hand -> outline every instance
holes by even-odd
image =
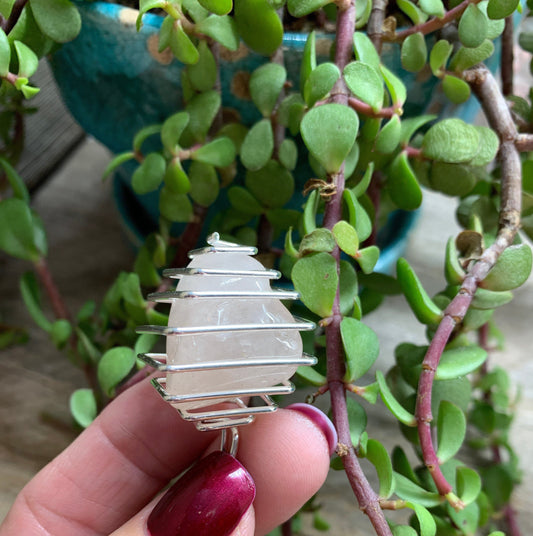
[[[218,433],[199,432],[189,423],[184,422],[170,405],[164,402],[147,382],[141,382],[123,393],[62,453],[35,476],[20,493],[0,529],[0,536],[93,536],[97,535],[130,536],[241,536],[264,535],[290,517],[319,489],[326,477],[330,455],[336,445],[336,435],[330,422],[319,410],[302,404],[258,418],[254,423],[241,428],[237,460],[226,454],[217,452],[219,437]],[[203,458],[161,498],[157,493],[199,458]]]

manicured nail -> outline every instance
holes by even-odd
[[[255,484],[247,471],[234,457],[221,451],[217,451],[200,460],[171,487],[157,504],[148,519],[147,526],[150,536],[227,536],[233,531],[255,498]]]
[[[329,446],[330,456],[334,453],[338,442],[338,438],[336,430],[330,419],[318,408],[312,405],[304,403],[296,403],[288,406],[285,408],[287,409],[300,412],[314,422],[314,424],[320,428],[324,434],[327,440]]]

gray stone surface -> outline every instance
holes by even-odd
[[[29,266],[0,255],[0,320],[29,327],[32,338],[28,344],[0,353],[0,516],[2,520],[17,493],[35,472],[73,439],[68,410],[68,398],[73,389],[84,385],[84,379],[33,325],[19,298],[18,279]],[[42,217],[50,235],[50,265],[73,312],[88,299],[100,299],[118,271],[130,267],[134,254],[124,235],[112,201],[110,185],[100,181],[101,173],[109,158],[108,152],[91,139],[84,143],[36,196],[33,204]],[[533,534],[533,471],[532,466],[533,388],[531,382],[533,362],[530,358],[533,280],[518,292],[512,306],[498,311],[497,318],[507,337],[506,350],[494,355],[493,360],[509,369],[514,380],[522,386],[523,393],[512,438],[522,458],[524,482],[516,494],[515,501],[524,535]],[[422,216],[406,255],[429,290],[436,293],[442,286],[443,247],[447,238],[457,232],[453,219],[454,203],[439,194],[427,194]],[[353,536],[371,534],[368,523],[357,507],[343,473],[332,473],[319,495],[319,501],[325,505],[324,516],[333,525],[330,534],[337,536]],[[368,317],[368,323],[377,331],[381,341],[381,353],[377,366],[384,370],[392,361],[393,348],[401,341],[424,342],[423,330],[405,309],[401,298],[389,298],[381,309]],[[400,433],[383,408],[369,407],[369,434],[392,446]],[[306,518],[304,524],[306,536],[318,536]]]

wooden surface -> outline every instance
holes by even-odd
[[[19,490],[37,470],[70,442],[74,436],[68,411],[68,398],[73,389],[84,385],[84,379],[46,339],[32,323],[20,300],[17,280],[28,267],[25,263],[0,255],[0,320],[28,327],[32,337],[28,344],[0,353],[0,520],[4,516]],[[101,184],[101,173],[109,158],[107,151],[93,141],[87,140],[35,196],[34,204],[49,231],[51,267],[72,311],[76,311],[88,299],[99,300],[120,269],[130,269],[133,253],[123,234],[110,194],[110,184]],[[524,535],[533,534],[533,448],[533,361],[531,357],[531,329],[533,286],[531,280],[517,295],[512,307],[502,308],[497,317],[508,339],[506,351],[495,355],[494,360],[511,371],[512,379],[522,385],[523,393],[512,438],[520,453],[524,472],[524,482],[517,492],[515,501]],[[454,209],[452,200],[436,194],[427,194],[421,222],[413,236],[407,255],[431,293],[440,290],[443,284],[442,268],[444,245],[448,237],[456,233],[457,227],[450,228]],[[406,340],[420,344],[424,342],[424,331],[405,310],[401,297],[387,300],[379,312],[368,316],[368,322],[378,333],[381,343],[381,352],[377,366],[384,370],[391,364],[394,345]],[[368,523],[358,510],[343,473],[331,473],[318,499],[325,506],[324,516],[332,525],[331,536],[354,536],[371,534]],[[374,408],[369,406],[369,433],[391,447],[400,435],[399,431],[382,407]],[[307,518],[304,523],[306,536],[322,534],[311,528]]]

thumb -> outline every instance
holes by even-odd
[[[172,486],[162,497],[158,497],[111,535],[114,536],[173,536],[177,535],[212,536],[253,536],[255,530],[254,511],[251,505],[255,496],[255,484],[246,469],[233,457],[221,451],[217,451],[200,460],[175,482]]]

